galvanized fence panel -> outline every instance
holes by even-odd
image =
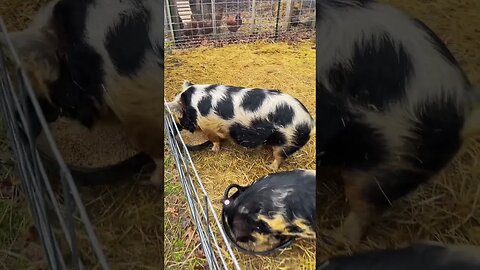
[[[95,253],[100,269],[110,269],[81,199],[75,183],[57,147],[33,90],[11,42],[8,37],[5,25],[0,16],[0,37],[7,41],[7,48],[0,48],[0,100],[3,122],[7,129],[11,149],[16,160],[16,168],[21,181],[21,187],[27,198],[30,208],[31,215],[42,245],[46,261],[51,269],[86,269],[80,255],[89,250],[80,250],[78,239],[79,229],[83,229],[88,238],[91,252]],[[49,149],[59,169],[62,194],[54,193],[55,188],[38,151],[36,144],[36,137],[41,130],[45,134]]]
[[[199,176],[188,150],[173,119],[170,109],[167,105],[165,99],[165,131],[169,148],[173,157],[178,174],[192,218],[210,269],[216,270],[221,269],[241,269],[223,228],[201,179]]]

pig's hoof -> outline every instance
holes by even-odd
[[[269,168],[272,170],[277,171],[279,169],[280,165],[277,161],[274,161],[273,163],[269,165]]]
[[[142,180],[140,181],[140,185],[145,186],[153,187],[161,189],[163,189],[164,184],[163,180],[161,176],[155,173],[148,179],[150,180]]]
[[[220,150],[220,145],[216,145],[214,144],[211,150],[214,152],[219,152]]]
[[[352,245],[355,246],[359,245],[362,239],[363,234],[362,229],[359,224],[355,219],[357,217],[353,214],[350,214],[346,219],[344,223],[340,229],[340,232],[344,239]]]

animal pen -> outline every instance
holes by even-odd
[[[265,38],[272,38],[276,39],[309,36],[315,31],[315,0],[165,0],[165,36],[166,42],[176,46],[184,47],[210,44],[208,43],[222,44],[234,42],[242,42]]]
[[[191,1],[165,0],[165,101],[171,101],[180,90],[183,80],[189,80],[193,83],[204,84],[222,84],[246,87],[263,87],[280,90],[297,98],[306,106],[311,114],[315,114],[315,51],[314,47],[315,25],[315,1],[305,0],[237,0],[206,0]],[[315,269],[315,241],[300,240],[290,247],[266,256],[255,256],[242,253],[229,243],[222,226],[218,222],[221,216],[221,198],[226,187],[233,182],[240,184],[250,184],[255,179],[272,172],[267,169],[266,161],[272,157],[264,151],[249,150],[227,143],[218,154],[208,149],[192,152],[187,150],[183,139],[175,139],[175,127],[172,123],[172,118],[167,108],[165,126],[167,136],[165,156],[165,268],[170,269],[193,269],[197,267],[218,269]],[[298,168],[315,169],[315,138],[311,138],[309,143],[286,163],[280,171]]]

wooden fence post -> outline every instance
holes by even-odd
[[[254,0],[252,0],[252,10],[251,25],[251,32],[253,33],[255,29],[255,7],[256,1]]]
[[[288,30],[289,30],[290,26],[291,14],[292,0],[285,0],[287,1],[286,8],[285,26],[285,29]]]

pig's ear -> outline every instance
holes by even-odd
[[[183,85],[183,90],[185,90],[189,88],[189,87],[193,85],[190,81],[186,80],[184,80]]]
[[[52,70],[57,65],[56,48],[50,35],[43,31],[23,30],[25,31],[21,31],[8,33],[8,36],[19,58],[23,65],[30,65],[36,68],[47,70]],[[5,37],[0,37],[0,46],[6,48],[8,45]],[[13,61],[13,55],[7,52],[7,56]]]

